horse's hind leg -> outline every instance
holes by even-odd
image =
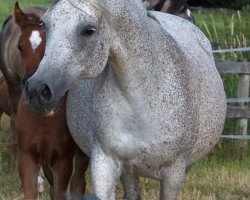
[[[85,154],[78,148],[77,149],[75,156],[75,170],[72,177],[71,176],[70,187],[70,192],[72,197],[74,197],[73,199],[84,195],[86,188],[86,181],[85,174],[87,170],[89,163],[89,157]]]
[[[30,153],[32,152],[27,153],[21,150],[19,151],[18,162],[19,176],[20,176],[24,190],[24,198],[25,200],[32,199],[36,199],[37,197],[37,179],[40,167],[39,161],[39,157],[38,157],[34,154]]]
[[[8,170],[8,174],[14,174],[12,173],[16,170],[17,158],[18,154],[18,150],[17,145],[15,145],[11,148],[10,149],[10,154],[8,164],[9,168]],[[17,141],[15,129],[15,115],[12,113],[10,120],[9,138],[8,140],[11,145],[11,143],[13,144],[17,144]]]
[[[3,112],[0,108],[0,131],[2,131],[3,130],[1,124],[1,120],[3,113]]]
[[[177,159],[171,166],[166,167],[162,167],[161,172],[162,177],[160,193],[160,200],[176,200],[178,199],[178,195],[185,175],[186,164],[184,159],[180,158],[181,159]]]

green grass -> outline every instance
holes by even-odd
[[[239,11],[229,10],[224,9],[208,10],[197,12],[195,14],[196,19],[198,27],[205,33],[212,43],[214,49],[222,49],[244,47],[250,47],[250,7],[246,6],[243,10]],[[223,81],[226,94],[227,98],[237,98],[238,82],[239,78],[237,74],[225,74],[221,76]],[[231,53],[225,53],[215,54],[215,57],[224,59],[228,60],[239,61],[243,61],[250,60],[250,52],[235,52]],[[239,128],[235,119],[227,119],[225,124],[224,133],[222,134],[235,134],[239,133]]]
[[[214,155],[206,157],[196,164],[187,175],[184,182],[179,198],[179,200],[250,200],[250,160],[248,156],[240,160],[234,160],[220,159],[215,153]],[[10,175],[3,173],[0,177],[0,199],[4,200],[23,199],[23,195],[17,173]],[[159,182],[157,181],[146,178],[140,178],[140,188],[142,196],[142,199],[149,200],[159,200]],[[46,183],[46,192],[39,195],[39,200],[46,200],[50,199],[48,193],[48,186]],[[121,199],[123,190],[120,182],[117,187],[117,199]],[[88,191],[91,191],[90,178],[89,171],[88,174]]]
[[[237,11],[222,9],[212,10],[200,12],[195,13],[197,24],[212,42],[215,49],[223,48],[230,48],[245,47],[250,46],[250,8],[241,11]],[[240,53],[235,53],[217,54],[215,55],[224,58],[233,59],[231,58],[238,59],[250,59],[250,52],[238,52]]]
[[[0,0],[0,25],[2,25],[5,20],[8,16],[12,15],[12,14],[16,0]],[[27,7],[34,6],[43,6],[48,7],[55,1],[51,0],[21,0],[23,1],[19,1],[19,4],[22,9]]]
[[[213,154],[204,158],[195,165],[188,174],[185,179],[179,199],[182,200],[245,200],[250,199],[250,145],[248,142],[248,148],[242,149],[240,141],[232,140],[220,140]],[[196,21],[198,25],[208,37],[211,41],[215,42],[214,48],[224,48],[249,46],[250,36],[250,9],[238,12],[230,10],[220,10],[210,10],[205,12],[195,13]],[[1,159],[0,164],[2,171],[0,169],[0,200],[5,200],[22,199],[23,195],[17,172],[11,175],[7,175],[8,167],[8,161],[9,153],[8,149],[4,148],[0,150]],[[159,182],[145,178],[141,178],[141,190],[143,199],[150,200],[154,200],[159,199]],[[238,78],[237,75],[223,75],[222,77],[227,95],[227,97],[236,97],[237,85]],[[0,25],[11,14],[15,1],[11,0],[0,0]],[[20,3],[21,8],[35,5],[48,6],[52,4],[53,0],[22,0]],[[228,54],[219,54],[215,56],[227,59],[250,59],[249,53],[230,53]],[[7,141],[8,137],[9,118],[5,116],[1,123],[4,130],[0,138],[3,141]],[[225,133],[230,133],[234,134],[236,131],[236,126],[234,120],[227,120],[225,128]],[[121,200],[122,190],[121,183],[117,187],[117,197]],[[47,186],[46,194],[39,195],[39,200],[45,200],[49,199]],[[89,183],[88,190],[91,191],[91,187]],[[90,183],[90,178],[88,173],[88,182]]]

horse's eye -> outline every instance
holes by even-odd
[[[42,20],[40,20],[39,23],[40,26],[44,26],[44,24]]]
[[[83,29],[81,33],[81,35],[86,36],[90,36],[94,34],[96,30],[94,27],[89,27],[84,29]]]
[[[23,48],[22,45],[18,44],[17,46],[18,50],[22,53],[23,52]]]
[[[44,22],[41,20],[39,23],[39,24],[42,28],[44,31],[46,28]]]

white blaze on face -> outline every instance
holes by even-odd
[[[42,40],[41,36],[40,35],[39,31],[35,30],[36,31],[32,31],[32,33],[29,39],[32,47],[34,51],[36,49],[37,49],[40,44],[41,44]]]

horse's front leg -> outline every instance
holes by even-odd
[[[53,181],[54,183],[53,188],[54,200],[65,200],[66,198],[66,194],[68,185],[72,174],[73,166],[73,160],[72,155],[70,155],[63,158],[56,160],[52,167],[53,177]]]
[[[124,194],[123,199],[126,200],[141,200],[141,198],[139,188],[139,177],[135,177],[131,175],[129,175],[122,173],[121,178],[122,186],[123,184]]]
[[[93,188],[95,194],[98,200],[115,200],[115,190],[117,181],[119,178],[121,174],[121,163],[114,156],[106,155],[98,145],[97,147],[95,147],[91,154],[91,173]]]
[[[18,165],[19,175],[21,179],[22,184],[24,191],[24,198],[25,200],[36,199],[37,197],[37,180],[40,167],[39,158],[38,154],[37,156],[28,151],[28,153],[21,150],[19,151],[18,160]]]
[[[176,200],[178,199],[178,195],[185,176],[186,164],[185,160],[182,158],[178,158],[172,165],[164,167],[162,167],[161,172],[162,179],[161,183],[160,194],[160,200]]]
[[[78,148],[77,149],[75,155],[75,170],[71,178],[70,183],[70,191],[72,199],[80,199],[79,197],[83,196],[85,192],[86,188],[86,179],[85,175],[89,164],[89,157],[85,154]]]
[[[53,177],[53,173],[49,166],[48,165],[43,159],[42,161],[42,169],[45,177],[49,183],[50,187],[49,191],[51,199],[53,199],[54,195],[53,192],[54,192],[53,190],[54,186],[53,188],[54,182]]]

